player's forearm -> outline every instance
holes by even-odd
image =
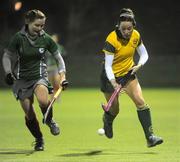
[[[148,57],[148,53],[143,43],[142,43],[137,47],[137,51],[140,57],[138,63],[139,64],[143,65],[147,62],[149,55]]]
[[[56,60],[57,65],[59,74],[63,72],[66,72],[66,69],[64,61],[62,57],[59,52],[58,53],[54,55]]]
[[[117,88],[118,87],[118,83],[116,81],[115,76],[113,72],[112,66],[114,57],[114,55],[110,55],[105,53],[105,67],[106,75],[108,79],[114,88]]]
[[[11,73],[12,73],[11,66],[11,57],[9,52],[5,50],[5,51],[2,58],[2,62],[4,70],[6,74]]]
[[[64,71],[59,73],[61,81],[61,82],[65,80],[66,80],[66,73]]]
[[[105,69],[107,77],[109,80],[109,81],[113,79],[115,79],[115,77],[112,69],[112,65],[114,57],[113,55],[105,54]]]

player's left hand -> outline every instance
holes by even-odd
[[[68,87],[69,83],[67,80],[63,80],[65,81],[62,81],[61,85],[63,90],[64,90]]]
[[[15,80],[15,78],[13,74],[12,73],[8,73],[5,78],[5,82],[9,85],[11,86],[11,84],[12,86]]]
[[[131,75],[135,74],[142,66],[142,64],[139,64],[134,66],[130,69],[132,70]]]

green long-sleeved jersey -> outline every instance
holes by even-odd
[[[43,31],[40,34],[35,40],[31,40],[25,30],[25,28],[23,28],[23,29],[15,34],[12,38],[8,45],[7,49],[11,55],[16,55],[17,61],[16,65],[17,71],[16,69],[16,74],[17,79],[21,79],[30,80],[37,79],[42,77],[47,76],[47,67],[45,58],[45,54],[48,50],[50,53],[55,55],[58,49],[57,45],[47,33]]]

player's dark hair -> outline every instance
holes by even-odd
[[[134,27],[136,26],[135,16],[133,12],[130,8],[122,8],[120,12],[120,16],[119,16],[117,24],[116,23],[115,29],[116,33],[119,38],[123,38],[123,37],[119,29],[119,27],[120,23],[124,21],[128,21],[132,22]]]
[[[25,14],[25,24],[27,24],[34,21],[36,19],[44,19],[45,18],[46,20],[46,17],[44,13],[39,10],[35,9],[31,10],[30,10],[26,13]]]
[[[121,22],[125,21],[129,21],[132,22],[134,27],[136,26],[135,16],[133,12],[130,8],[122,8],[120,12],[120,15],[116,26],[118,27],[119,26]]]

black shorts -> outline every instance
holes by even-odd
[[[101,91],[105,93],[111,93],[115,90],[114,89],[112,85],[108,79],[106,75],[106,74],[104,67],[101,73],[100,79],[101,83]],[[131,75],[131,71],[128,72],[128,73],[123,76],[120,77],[116,77],[116,81],[117,83],[123,85],[121,86],[125,86],[126,83],[130,80],[134,80],[137,76],[135,74]]]

